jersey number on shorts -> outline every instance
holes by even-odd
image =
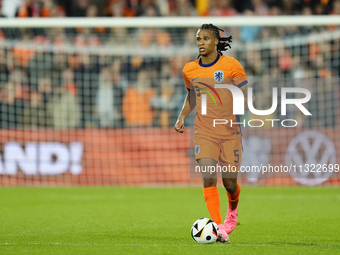
[[[234,160],[234,163],[238,163],[239,161],[239,156],[238,151],[240,150],[234,150],[234,156],[237,157],[237,160]]]

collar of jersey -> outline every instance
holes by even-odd
[[[201,62],[201,58],[199,61],[199,65],[202,67],[210,67],[217,63],[218,59],[219,61],[220,55],[221,54],[217,54],[217,57],[212,63],[208,64],[204,64]]]

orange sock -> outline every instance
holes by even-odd
[[[214,186],[210,187],[204,188],[204,196],[205,202],[207,206],[208,210],[213,221],[216,222],[217,225],[222,224],[221,215],[220,204],[220,200],[218,191],[216,186]]]
[[[232,194],[231,194],[228,192],[227,192],[229,204],[231,209],[233,210],[236,209],[237,206],[239,201],[239,197],[241,189],[240,185],[238,183],[238,187],[236,191]]]

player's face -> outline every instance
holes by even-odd
[[[218,39],[215,36],[213,32],[214,31],[209,30],[199,29],[196,36],[197,47],[198,47],[200,55],[203,56],[207,56],[211,53],[217,50]]]

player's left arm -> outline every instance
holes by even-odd
[[[244,97],[244,108],[247,110],[249,110],[248,101],[248,84],[245,85],[241,87],[240,88],[243,93]]]
[[[244,108],[247,110],[249,110],[248,101],[248,82],[246,76],[246,75],[242,66],[236,59],[232,59],[234,60],[232,74],[233,81],[235,85],[239,88],[240,88],[243,93],[244,97]],[[253,98],[254,100],[254,95]]]

